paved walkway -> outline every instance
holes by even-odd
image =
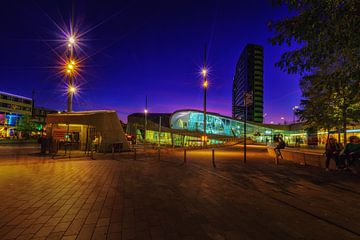
[[[211,166],[211,150],[187,152],[188,162],[182,166],[183,154],[163,151],[159,162],[155,152],[139,153],[136,161],[132,160],[132,154],[123,154],[119,160],[110,160],[111,155],[98,155],[96,160],[74,159],[54,160],[38,160],[34,157],[24,159],[18,158],[15,165],[10,158],[0,161],[0,239],[179,239],[360,239],[360,185],[359,177],[344,173],[325,173],[321,169],[301,166],[290,163],[275,166],[266,154],[266,149],[259,147],[249,149],[248,164],[241,164],[241,150],[235,147],[229,149],[216,151],[216,170]]]

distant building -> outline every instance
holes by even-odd
[[[0,139],[14,136],[17,131],[17,127],[20,121],[24,116],[28,116],[31,122],[35,123],[39,131],[45,126],[45,119],[48,114],[53,113],[57,113],[57,111],[41,107],[34,107],[34,100],[30,98],[10,93],[0,91]]]
[[[27,115],[31,116],[32,114],[33,102],[31,98],[26,97],[13,94],[0,91],[0,138],[9,136],[13,135],[17,124],[22,116]]]
[[[48,114],[58,113],[57,112],[59,111],[49,109],[42,107],[34,107],[32,113],[32,120],[37,123],[43,125],[41,126],[45,126],[46,122],[46,118]]]
[[[259,45],[250,44],[246,45],[246,46],[241,54],[236,66],[235,75],[233,81],[232,104],[232,117],[239,119],[244,119],[245,113],[244,98],[245,92],[253,94],[252,95],[253,100],[251,104],[247,104],[247,120],[255,122],[263,122],[263,47]]]

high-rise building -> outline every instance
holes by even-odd
[[[236,67],[235,75],[233,81],[232,104],[232,118],[245,119],[245,111],[247,107],[247,120],[257,122],[263,122],[263,47],[259,45],[247,44],[242,52],[238,61]],[[249,93],[252,94],[252,102],[245,107],[244,101],[245,93]]]

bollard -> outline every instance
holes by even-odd
[[[138,159],[137,158],[137,151],[135,147],[134,149],[134,160]]]
[[[185,164],[187,159],[186,158],[186,149],[184,149],[184,164]]]
[[[213,147],[212,152],[212,163],[214,168],[216,168],[215,159],[215,150]]]
[[[160,160],[160,146],[158,149],[158,160]]]

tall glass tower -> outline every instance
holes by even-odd
[[[241,54],[236,66],[235,75],[233,80],[232,103],[232,118],[244,119],[245,113],[245,109],[247,108],[247,120],[257,122],[263,122],[263,47],[259,45],[251,44],[247,44]],[[251,104],[247,104],[247,107],[244,104],[244,99],[245,93],[251,93],[253,100]]]

